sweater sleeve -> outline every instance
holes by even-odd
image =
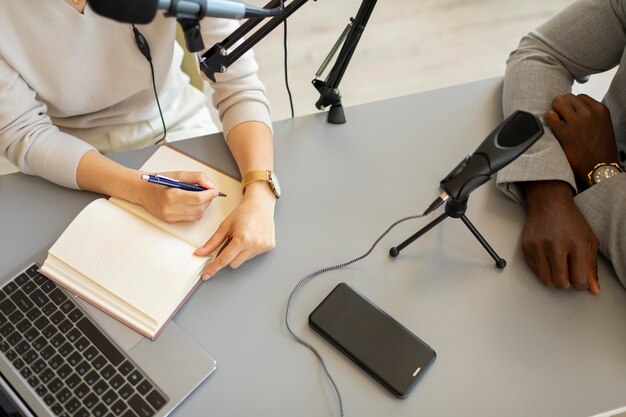
[[[550,109],[554,96],[570,93],[573,81],[586,82],[590,75],[608,70],[619,64],[626,42],[625,28],[626,16],[623,0],[578,0],[566,8],[523,38],[516,50],[512,52],[507,62],[503,94],[503,109],[505,117],[518,109],[529,111],[539,116],[543,121],[543,114]],[[545,180],[563,180],[576,189],[575,179],[564,152],[549,128],[544,124],[546,134],[523,155],[498,173],[496,181],[498,188],[520,203],[524,197],[515,183],[519,182]]]
[[[257,76],[258,66],[254,58],[253,51],[249,50],[228,68],[226,72],[215,74],[216,82],[208,81],[213,90],[212,101],[217,110],[223,126],[224,135],[226,140],[231,129],[241,123],[248,121],[260,121],[272,129],[270,114],[270,105],[265,93],[265,88]],[[238,22],[229,19],[207,18],[201,22],[202,34],[205,46],[208,50],[216,43],[221,42],[239,27]],[[203,78],[209,80],[206,76],[202,74]]]
[[[40,176],[54,183],[71,188],[78,188],[76,180],[76,169],[83,154],[94,148],[79,139],[61,132],[57,127],[53,125],[48,115],[46,106],[36,99],[36,94],[21,77],[4,59],[0,56],[0,153],[20,169],[23,173]]]

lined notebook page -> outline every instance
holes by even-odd
[[[214,199],[200,220],[192,222],[167,223],[147,212],[143,207],[123,200],[111,198],[111,201],[169,233],[185,241],[195,248],[199,247],[205,243],[217,229],[221,223],[238,205],[242,199],[241,186],[240,182],[233,178],[201,163],[167,146],[161,146],[146,162],[141,168],[142,171],[150,173],[161,173],[171,171],[200,171],[205,173],[209,180],[220,191],[228,195],[225,197],[218,197]]]
[[[50,250],[51,254],[67,263],[82,274],[155,320],[161,322],[167,319],[173,310],[188,293],[199,278],[199,274],[207,259],[192,255],[194,248],[129,213],[105,199],[98,199],[86,207],[74,220]]]

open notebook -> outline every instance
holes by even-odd
[[[149,173],[181,170],[190,171],[203,171],[214,185],[228,197],[215,198],[200,220],[193,222],[167,223],[150,214],[140,206],[115,198],[95,200],[81,211],[51,248],[40,271],[61,285],[153,340],[160,331],[200,282],[200,274],[205,265],[214,259],[192,255],[195,249],[205,243],[242,199],[241,186],[238,180],[205,165],[167,146],[161,146],[140,169]]]

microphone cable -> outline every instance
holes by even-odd
[[[288,77],[288,46],[287,42],[288,38],[287,19],[283,20],[284,28],[283,44],[284,52],[284,78],[286,89],[288,94],[289,102],[290,106],[291,118],[294,118],[294,108],[291,90],[290,89]],[[280,5],[280,9],[284,11],[284,0],[281,0]]]
[[[409,220],[423,218],[427,214],[423,214],[413,215],[399,219],[393,223],[377,238],[369,249],[363,254],[346,262],[326,267],[315,271],[305,276],[298,282],[289,295],[284,317],[285,324],[288,331],[292,338],[297,342],[311,350],[320,363],[327,377],[331,383],[335,392],[338,401],[340,417],[344,417],[344,410],[342,397],[339,389],[334,379],[331,375],[325,362],[319,351],[309,342],[297,334],[292,328],[289,321],[290,314],[296,295],[304,285],[317,276],[323,273],[343,268],[353,264],[363,259],[369,255],[383,238],[394,228],[398,225]]]
[[[143,34],[136,28],[135,24],[131,24],[132,26],[134,37],[139,50],[149,63],[151,72],[151,78],[153,90],[163,128],[163,135],[160,139],[155,142],[155,145],[161,144],[166,138],[167,130],[158,95],[156,87],[154,67],[152,60],[149,44]]]

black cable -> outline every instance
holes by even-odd
[[[287,19],[285,19],[283,23],[284,25],[284,36],[283,40],[284,54],[284,74],[285,84],[287,91],[289,99],[291,114],[291,118],[294,118],[294,109],[291,91],[289,86],[288,75],[288,58],[287,35]],[[281,9],[285,8],[284,7],[284,0],[281,0]]]
[[[331,383],[337,396],[339,406],[340,416],[344,417],[344,411],[342,398],[338,387],[334,379],[330,374],[325,362],[318,350],[312,344],[296,334],[291,327],[289,321],[289,315],[297,292],[309,281],[313,278],[323,273],[345,267],[357,262],[367,257],[384,237],[395,227],[401,223],[408,220],[421,218],[426,215],[420,214],[406,217],[398,220],[391,224],[375,241],[368,251],[357,257],[344,263],[339,264],[323,268],[313,272],[307,275],[298,282],[290,294],[288,300],[284,318],[287,329],[292,338],[312,351],[319,361],[324,371]]]
[[[134,24],[132,24],[133,32],[137,46],[142,54],[147,60],[149,62],[151,73],[151,78],[153,90],[162,124],[163,128],[163,136],[154,144],[161,144],[165,139],[167,134],[167,130],[159,100],[156,85],[154,68],[153,64],[149,45],[146,39],[140,31],[136,27]]]
[[[152,61],[149,61],[151,73],[153,89],[157,105],[159,113],[163,128],[163,136],[159,140],[154,143],[159,144],[163,142],[166,138],[167,130],[159,100],[156,88],[154,68]]]

